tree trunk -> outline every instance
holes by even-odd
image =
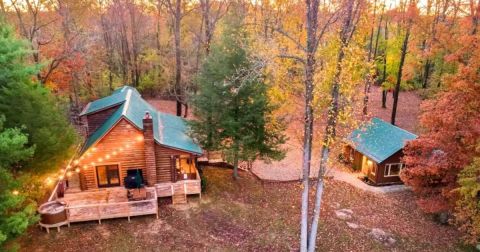
[[[386,18],[385,23],[385,43],[386,45],[385,46],[383,58],[383,67],[382,86],[385,82],[387,77],[387,51],[388,33],[388,22]],[[382,108],[386,108],[387,96],[387,90],[384,88],[386,87],[382,87]]]
[[[233,170],[233,178],[234,180],[238,180],[239,176],[238,175],[238,151],[236,148],[234,151]]]
[[[363,110],[362,109],[363,115],[367,115],[368,109],[369,92],[372,79],[372,77],[370,73],[369,72],[366,77],[364,89]],[[368,62],[370,63],[372,59],[373,47],[373,40],[375,27],[376,15],[376,2],[378,1],[374,0],[373,18],[373,22],[370,34],[369,43],[368,58]]]
[[[392,110],[391,120],[391,124],[395,125],[396,114],[397,110],[399,93],[400,92],[400,88],[402,77],[403,68],[408,47],[408,43],[410,34],[411,24],[412,23],[411,18],[408,22],[408,24],[406,34],[402,45],[400,62],[399,65],[399,69],[397,75],[397,80],[395,88],[393,105]]]
[[[387,96],[387,90],[383,89],[382,92],[382,108],[386,108]]]
[[[181,69],[182,65],[181,54],[181,36],[180,32],[181,20],[181,0],[175,0],[174,27],[175,52],[176,69],[175,67],[175,85],[174,90],[175,88],[176,104],[176,116],[182,116],[182,105],[181,98],[182,100],[183,91],[181,85]]]
[[[345,56],[344,51],[347,46],[348,46],[349,40],[354,31],[353,23],[353,14],[354,0],[349,0],[346,7],[345,17],[340,35],[340,43],[341,43],[338,54],[336,66],[336,70],[332,85],[331,97],[331,101],[328,113],[327,125],[325,129],[320,160],[320,166],[318,175],[318,179],[315,197],[315,202],[313,214],[313,218],[310,233],[308,247],[308,252],[314,252],[316,247],[316,239],[321,208],[324,181],[323,181],[330,150],[330,146],[336,135],[336,128],[339,110],[340,83],[340,79],[342,72],[342,63]]]
[[[424,76],[422,84],[422,88],[425,89],[428,87],[428,83],[430,72],[431,64],[429,59],[428,58],[425,64],[424,72]]]
[[[303,151],[302,168],[303,176],[302,181],[303,185],[303,189],[301,203],[301,226],[300,251],[307,251],[308,247],[308,224],[309,182],[311,162],[312,139],[313,135],[313,122],[314,118],[313,113],[313,104],[314,76],[316,60],[315,61],[315,56],[317,37],[319,1],[317,0],[306,0],[307,40],[305,70],[305,117],[304,128]]]

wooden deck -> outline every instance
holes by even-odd
[[[128,201],[126,188],[121,187],[113,187],[115,188],[102,189],[71,193],[66,193],[64,197],[57,200],[67,203],[67,210],[68,222],[79,222],[97,220],[100,224],[102,219],[121,218],[128,218],[130,221],[130,217],[144,215],[156,215],[158,219],[158,209],[157,194],[155,188],[149,187],[147,189],[147,199],[140,201]]]
[[[170,182],[155,184],[156,192],[158,197],[168,197],[172,196],[181,192],[187,195],[199,194],[201,198],[201,183],[200,179],[196,179],[194,180],[180,180],[176,182]]]

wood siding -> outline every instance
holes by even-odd
[[[155,147],[155,156],[157,171],[157,183],[170,182],[172,181],[172,177],[173,165],[171,157],[175,155],[190,155],[189,153],[178,150],[172,149],[156,144]]]
[[[82,117],[82,119],[87,126],[87,137],[94,133],[119,107],[121,105],[117,105],[110,108],[99,111],[92,114],[86,115]]]
[[[375,175],[371,173],[366,174],[371,182],[372,182],[376,185],[384,185],[402,183],[400,177],[398,176],[385,177],[386,164],[393,163],[400,163],[401,159],[403,156],[403,150],[401,150],[396,153],[384,161],[382,163],[378,164],[372,160],[375,172],[376,170]],[[362,170],[363,163],[363,159],[364,155],[353,148],[353,158],[351,155],[350,149],[353,147],[349,147],[344,150],[345,156],[351,161],[352,169],[356,170]]]
[[[93,147],[97,150],[93,151],[91,147],[88,152],[84,154],[80,160],[79,165],[82,169],[81,170],[82,175],[85,177],[85,188],[90,189],[98,188],[96,172],[95,167],[100,165],[119,164],[120,182],[123,186],[123,181],[128,169],[144,169],[145,165],[144,147],[143,136],[143,132],[134,127],[133,125],[124,119],[122,119],[112,128],[110,132],[96,144]],[[107,160],[107,154],[111,156]],[[114,151],[116,151],[117,155],[114,155]]]
[[[395,176],[385,177],[385,174],[386,164],[393,163],[400,163],[403,156],[403,150],[401,150],[396,153],[378,165],[379,169],[378,168],[379,172],[377,174],[377,179],[376,183],[379,185],[402,183],[402,182],[399,176]]]

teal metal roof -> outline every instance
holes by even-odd
[[[418,138],[415,134],[409,132],[384,121],[378,118],[373,118],[372,120],[352,132],[347,138],[347,142],[358,151],[379,164],[400,150],[405,146],[406,142]]]
[[[168,147],[198,154],[202,154],[202,150],[187,134],[188,129],[183,118],[160,112],[153,108],[149,103],[144,100],[134,87],[125,86],[114,91],[112,95],[92,102],[89,104],[82,115],[84,115],[105,109],[113,106],[118,103],[122,105],[106,120],[104,124],[95,131],[86,141],[82,149],[81,154],[87,150],[106,135],[111,128],[113,128],[123,117],[140,130],[143,130],[143,118],[147,110],[152,117],[153,121],[154,137],[156,142],[161,145]]]

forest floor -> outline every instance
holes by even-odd
[[[297,106],[289,119],[288,126],[285,132],[288,139],[284,147],[287,151],[284,159],[279,161],[267,162],[260,160],[255,161],[253,165],[252,170],[260,179],[271,181],[292,181],[301,179],[302,173],[301,169],[303,152],[302,144],[303,124],[303,111],[301,102],[294,105]],[[399,101],[396,120],[396,125],[414,133],[418,133],[418,118],[420,110],[421,99],[414,90],[399,93]],[[377,117],[385,121],[390,122],[393,100],[391,92],[388,94],[386,108],[381,108],[382,92],[380,87],[372,86],[369,97],[368,114],[367,118]],[[319,165],[320,142],[325,126],[325,118],[319,115],[315,120],[313,141],[312,160],[310,177],[317,177]],[[337,141],[330,155],[332,161],[342,149],[342,144],[341,139],[348,134],[353,129],[343,128],[339,126],[337,133]],[[340,169],[338,162],[331,162],[330,168]],[[360,113],[357,112],[357,121],[361,121]],[[362,108],[356,108],[357,111]],[[356,103],[361,105],[361,102]]]
[[[130,223],[125,219],[104,220],[100,226],[97,222],[77,223],[68,228],[64,227],[60,232],[53,231],[49,234],[34,227],[16,241],[22,251],[207,251],[298,251],[300,200],[301,185],[297,182],[279,183],[263,183],[254,176],[245,172],[240,173],[241,178],[237,181],[232,181],[232,170],[217,168],[204,168],[204,174],[208,184],[201,198],[190,199],[188,205],[176,206],[164,204],[160,205],[160,219],[153,216],[135,217]],[[327,179],[318,238],[318,251],[463,251],[458,241],[459,235],[453,227],[438,224],[421,213],[415,205],[411,192],[401,192],[382,195],[366,192],[344,183]],[[383,233],[388,235],[388,240],[377,240],[374,234]],[[346,212],[348,216],[337,216],[337,212]]]

